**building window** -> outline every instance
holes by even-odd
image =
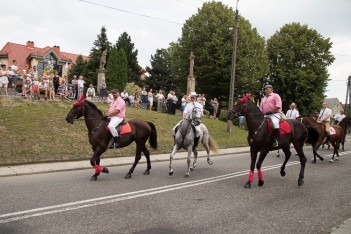
[[[38,62],[38,71],[39,73],[43,72],[43,71],[47,66],[48,64],[52,64],[53,68],[56,69],[57,67],[57,61],[55,57],[54,57],[52,53],[49,54],[48,54],[44,57],[44,61],[42,62]]]

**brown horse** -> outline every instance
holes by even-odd
[[[344,132],[344,136],[342,142],[342,149],[344,152],[345,137],[346,139],[347,130],[348,126],[351,126],[351,117],[349,116],[347,116],[341,120],[337,125],[338,125],[342,128]]]
[[[317,151],[324,141],[326,137],[326,134],[324,124],[322,123],[317,122],[316,118],[312,117],[305,116],[301,116],[296,119],[300,121],[305,125],[315,130],[308,134],[309,135],[307,143],[309,143],[312,145],[314,158],[312,162],[316,164],[316,157],[323,161],[325,159],[317,153]],[[330,162],[334,162],[334,160],[339,160],[339,154],[338,152],[340,145],[343,141],[344,137],[345,137],[343,128],[337,125],[332,125],[331,127],[335,129],[335,134],[330,135],[330,142],[332,145],[334,149],[332,159],[331,157]],[[336,159],[335,159],[335,155],[336,155]]]
[[[254,177],[254,170],[256,166],[259,180],[257,185],[263,186],[264,182],[261,167],[263,162],[269,151],[273,150],[282,149],[285,155],[285,159],[280,171],[281,176],[286,176],[285,167],[291,155],[290,148],[290,144],[293,144],[300,159],[301,166],[298,181],[298,186],[302,186],[304,182],[304,175],[305,165],[307,160],[303,151],[304,144],[307,137],[308,131],[303,124],[298,121],[289,119],[285,121],[291,131],[288,131],[280,137],[279,147],[273,148],[272,146],[273,140],[273,136],[269,131],[268,122],[265,116],[259,109],[256,104],[252,102],[248,95],[237,101],[237,102],[229,113],[227,119],[232,120],[241,116],[245,116],[246,118],[248,130],[248,142],[250,146],[251,160],[249,178],[245,185],[245,188],[250,188]],[[256,165],[257,156],[258,152],[260,153],[258,160]]]
[[[111,133],[106,127],[106,118],[96,106],[96,105],[88,101],[84,100],[84,97],[75,103],[67,115],[66,120],[69,123],[73,124],[75,119],[78,119],[83,116],[88,130],[89,143],[92,145],[93,152],[94,152],[90,161],[92,166],[95,168],[95,172],[91,179],[92,180],[96,180],[100,173],[100,172],[107,173],[109,172],[107,168],[100,166],[100,157],[108,148],[112,144],[113,140]],[[132,119],[126,122],[130,124],[131,131],[120,136],[120,149],[127,146],[134,142],[136,143],[136,154],[134,164],[124,178],[130,179],[135,168],[141,158],[141,152],[143,152],[147,161],[147,168],[143,175],[150,174],[151,165],[150,158],[150,154],[145,144],[148,139],[150,144],[153,149],[157,149],[157,134],[155,126],[153,123],[144,121],[139,119]]]

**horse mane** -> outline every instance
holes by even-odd
[[[91,108],[95,110],[100,114],[103,115],[102,111],[98,109],[98,107],[93,103],[89,101],[85,100],[85,103]]]

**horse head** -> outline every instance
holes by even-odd
[[[250,99],[250,94],[246,94],[244,97],[238,100],[237,101],[233,106],[231,110],[230,110],[228,114],[227,119],[232,121],[234,118],[238,118],[240,116],[246,116],[248,111],[248,103],[247,103]]]
[[[73,104],[71,109],[67,115],[66,117],[66,121],[69,123],[73,124],[75,119],[78,119],[84,115],[84,95],[82,95],[82,96],[78,101]]]
[[[200,108],[198,108],[194,107],[192,112],[191,114],[191,118],[195,126],[199,126],[197,125],[201,124],[201,120],[202,114]]]

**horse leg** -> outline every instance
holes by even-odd
[[[246,188],[250,188],[251,186],[251,182],[253,181],[254,177],[254,171],[256,163],[258,151],[254,150],[255,149],[250,148],[251,157],[251,161],[250,168],[249,176],[248,180],[244,186]]]
[[[275,156],[280,157],[280,150],[278,148],[277,152],[277,155]]]
[[[170,155],[170,159],[169,174],[170,176],[173,175],[174,171],[173,170],[172,164],[173,160],[173,156],[175,155],[178,150],[178,148],[177,144],[175,144],[173,149]]]
[[[132,166],[127,174],[126,173],[125,179],[130,179],[132,177],[132,173],[133,173],[136,166],[141,158],[141,150],[139,145],[137,145],[136,148],[136,153],[135,160]]]
[[[186,178],[190,176],[190,170],[191,158],[192,150],[192,146],[188,146],[188,150],[187,165],[188,165],[186,174],[185,175]]]
[[[265,158],[268,153],[268,150],[267,152],[265,151],[261,151],[260,154],[259,158],[257,162],[256,167],[257,168],[259,181],[258,184],[260,187],[264,185],[263,174],[261,170],[261,167],[263,162]]]
[[[211,161],[210,154],[210,149],[208,143],[208,137],[206,142],[205,135],[204,137],[202,143],[206,150],[207,154],[207,161],[209,165],[213,165],[213,161]]]
[[[281,169],[280,173],[283,178],[286,174],[285,169],[285,167],[287,163],[290,158],[291,154],[290,148],[288,147],[286,148],[284,148],[282,149],[285,155],[285,159],[281,167]]]
[[[96,147],[92,157],[90,161],[92,166],[95,168],[95,172],[93,176],[92,176],[90,180],[92,181],[96,181],[98,176],[99,176],[100,172],[107,173],[109,173],[109,170],[105,167],[101,167],[100,164],[100,157],[103,152],[105,152],[105,150],[100,147]]]
[[[304,140],[300,143],[294,144],[295,149],[297,152],[300,159],[301,168],[300,169],[299,177],[298,182],[298,186],[302,186],[304,183],[304,172],[307,159],[303,151]]]
[[[143,174],[145,175],[149,175],[150,173],[151,167],[150,154],[148,150],[144,144],[144,148],[143,146],[142,151],[143,152],[145,157],[146,157],[147,163],[147,168]]]
[[[195,169],[198,155],[197,147],[196,149],[195,147],[193,153],[194,151],[194,160],[192,168],[191,166],[190,169],[192,171]]]

